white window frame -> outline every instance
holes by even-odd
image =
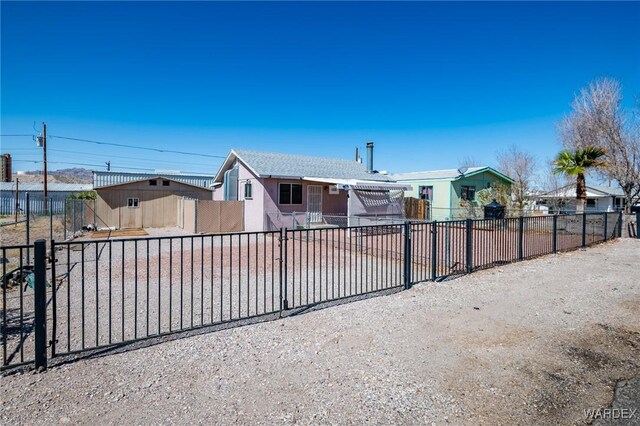
[[[249,200],[253,199],[253,186],[251,181],[246,181],[244,187],[244,199],[248,199]],[[247,187],[249,190],[250,194],[248,197],[247,194]]]
[[[139,208],[139,198],[137,197],[129,197],[127,203],[127,207],[130,208]]]

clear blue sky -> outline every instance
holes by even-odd
[[[397,172],[458,167],[459,159],[467,155],[492,165],[497,151],[513,143],[535,154],[543,162],[560,150],[555,128],[576,92],[595,78],[607,76],[621,81],[628,106],[640,90],[640,2],[507,3],[363,2],[344,3],[92,2],[1,2],[1,116],[2,134],[34,134],[33,122],[48,122],[48,134],[225,156],[231,147],[315,155],[352,158],[356,146],[363,148],[368,139],[376,142],[375,168]],[[88,144],[51,137],[49,141],[51,169],[74,167],[63,162],[101,165],[110,159],[114,168],[131,167],[214,173],[222,160]],[[2,137],[2,151],[13,153],[17,170],[38,169],[41,165],[19,161],[41,159],[41,152],[29,137]]]

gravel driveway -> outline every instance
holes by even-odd
[[[640,285],[637,280],[640,240],[623,239],[583,251],[564,253],[483,271],[445,282],[418,284],[410,290],[268,322],[172,341],[119,354],[108,354],[54,367],[44,374],[14,374],[0,379],[0,391],[3,396],[0,420],[3,424],[100,423],[216,423],[225,424],[322,423],[373,424],[460,423],[585,423],[585,410],[608,407],[617,381],[640,375]]]

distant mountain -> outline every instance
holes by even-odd
[[[93,179],[92,171],[84,168],[70,168],[66,169],[60,169],[52,172],[52,174],[62,181],[63,178],[70,179],[70,181],[66,183],[91,183]]]
[[[61,169],[48,172],[48,177],[47,181],[51,183],[92,183],[93,176],[92,175],[92,171],[84,168],[69,168],[67,169]],[[14,175],[14,179],[18,178],[23,182],[35,183],[42,182],[42,171],[28,171],[23,175]]]

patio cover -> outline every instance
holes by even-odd
[[[412,185],[393,182],[364,181],[360,180],[350,179],[320,178],[313,177],[303,177],[302,180],[306,181],[319,182],[337,185],[340,189],[349,190],[389,191],[403,191],[412,189]]]
[[[349,192],[347,211],[348,226],[389,224],[404,220],[404,191],[413,189],[411,185],[393,182],[362,181],[350,179],[316,178],[304,176],[301,180],[333,184],[344,190]]]

